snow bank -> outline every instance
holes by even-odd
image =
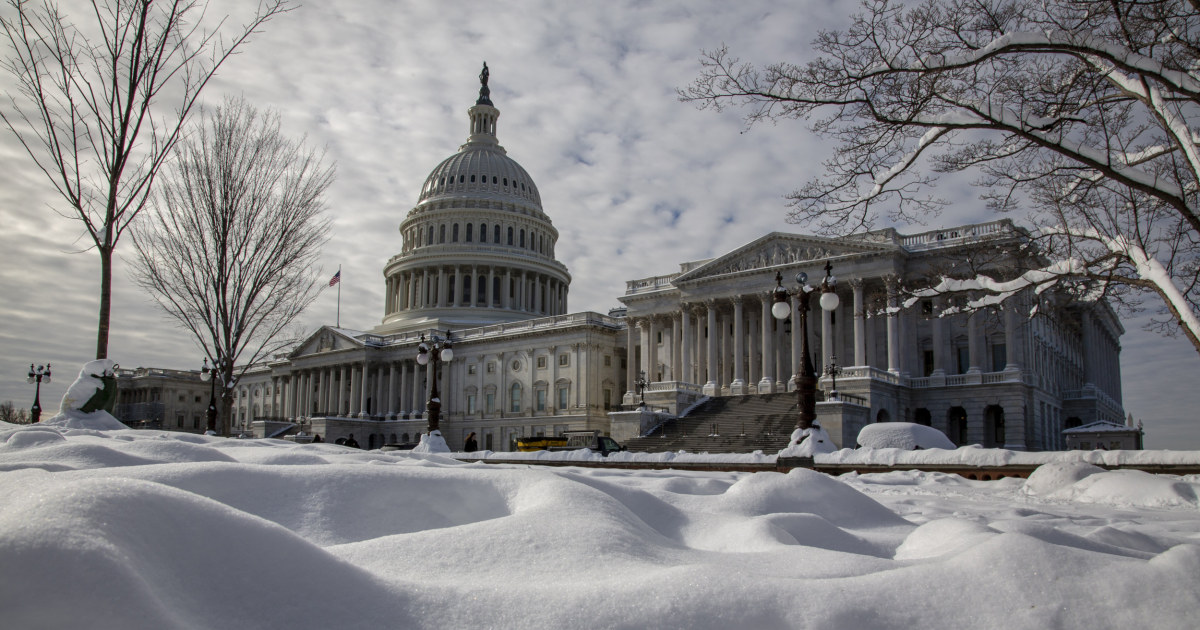
[[[1200,603],[1200,512],[1194,504],[1196,478],[1048,467],[1026,480],[979,482],[941,473],[914,471],[832,477],[801,468],[787,474],[606,469],[467,463],[436,453],[363,451],[326,444],[299,445],[277,440],[238,440],[134,430],[107,431],[0,424],[0,546],[0,605],[6,627],[164,628],[288,627],[295,628],[595,627],[726,628],[852,627],[1189,628]]]
[[[861,447],[877,449],[884,448],[892,448],[908,450],[925,449],[935,449],[953,450],[957,447],[945,434],[933,427],[908,422],[886,422],[869,424],[861,429],[856,440]]]

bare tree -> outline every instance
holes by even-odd
[[[110,325],[112,257],[121,236],[145,205],[157,172],[179,138],[181,131],[201,92],[221,65],[269,19],[289,10],[286,0],[265,0],[250,19],[229,40],[221,36],[224,19],[209,29],[204,28],[207,3],[196,0],[92,0],[90,8],[71,15],[52,1],[8,0],[8,14],[0,19],[11,50],[0,64],[17,79],[16,91],[7,93],[12,109],[0,111],[0,116],[71,209],[66,214],[80,221],[100,257],[100,301],[96,358],[107,358]]]
[[[234,388],[246,369],[296,341],[287,329],[319,293],[317,259],[329,233],[329,220],[323,217],[324,193],[334,178],[333,166],[324,165],[324,156],[282,136],[278,113],[260,114],[242,99],[229,99],[176,147],[177,160],[168,168],[153,199],[153,209],[132,231],[137,258],[132,264],[133,277],[171,317],[193,334],[215,367],[222,399],[220,432],[228,435]]]
[[[814,132],[839,141],[822,174],[790,194],[791,221],[813,225],[823,234],[843,234],[869,229],[879,221],[918,222],[939,212],[945,204],[931,189],[941,174],[970,170],[978,174],[988,206],[1001,213],[1024,209],[1041,265],[1011,278],[957,278],[934,289],[984,291],[992,299],[1066,283],[1073,285],[1077,295],[1092,297],[1128,292],[1158,295],[1161,306],[1156,324],[1169,335],[1180,330],[1200,353],[1200,117],[1200,14],[1193,3],[1176,0],[928,0],[910,6],[886,0],[866,0],[847,30],[821,33],[814,44],[819,58],[804,65],[779,63],[760,69],[740,62],[723,48],[704,54],[702,74],[679,95],[703,107],[747,106],[747,122],[811,117]]]
[[[12,400],[0,402],[0,421],[15,424],[27,424],[31,421],[28,411],[23,408],[16,409]]]

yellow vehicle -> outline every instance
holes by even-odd
[[[521,437],[516,439],[518,452],[530,452],[542,450],[553,451],[567,451],[583,449],[588,449],[606,456],[612,452],[624,451],[626,449],[610,437],[601,435],[599,430],[589,431],[568,431],[558,436],[541,436]]]

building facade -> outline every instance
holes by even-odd
[[[134,369],[117,369],[118,396],[113,416],[133,428],[174,430],[202,434],[207,428],[206,415],[209,404],[212,400],[210,384],[198,370],[192,371],[141,367]],[[215,401],[219,410],[221,402],[218,397]]]
[[[298,428],[330,440],[350,436],[367,448],[415,441],[426,428],[425,407],[437,378],[445,439],[455,449],[474,431],[482,449],[512,450],[516,437],[592,428],[609,433],[619,419],[609,414],[644,397],[652,408],[677,415],[704,397],[789,392],[801,364],[797,298],[792,296],[791,316],[782,322],[770,315],[776,274],[792,280],[801,271],[816,280],[830,263],[838,277],[839,307],[809,313],[808,343],[818,370],[839,367],[819,380],[826,399],[818,405],[818,417],[840,446],[851,446],[859,428],[868,422],[909,421],[938,427],[958,443],[1021,449],[1064,449],[1063,428],[1122,418],[1119,359],[1121,324],[1104,302],[1074,303],[1048,294],[1016,297],[1000,306],[965,312],[957,295],[910,298],[908,291],[962,263],[1001,274],[1014,263],[1026,235],[1006,220],[906,236],[889,229],[841,239],[774,232],[715,259],[682,263],[678,272],[629,281],[616,316],[567,312],[571,274],[554,256],[558,235],[530,175],[502,149],[496,136],[499,111],[490,100],[485,66],[478,100],[468,111],[468,141],[433,169],[400,227],[400,251],[384,265],[385,300],[381,324],[365,331],[324,326],[289,354],[250,370],[235,391],[234,422],[263,437]],[[453,360],[418,365],[417,349],[422,342],[446,339],[453,343]],[[1039,315],[1029,317],[1036,299]]]
[[[1076,303],[1054,294],[1015,296],[1001,305],[974,310],[963,309],[963,294],[913,298],[910,289],[931,286],[942,273],[970,265],[982,273],[1003,273],[1021,263],[1015,257],[1027,235],[1007,221],[998,221],[904,236],[890,229],[837,239],[774,232],[713,260],[681,263],[680,272],[630,281],[621,300],[627,308],[626,343],[631,357],[625,382],[634,382],[635,372],[648,374],[650,403],[671,407],[684,390],[710,396],[788,391],[801,366],[798,297],[791,295],[790,317],[783,322],[771,316],[776,273],[790,279],[803,272],[817,285],[827,263],[834,269],[839,305],[830,312],[814,305],[808,316],[808,346],[827,401],[818,404],[818,418],[840,446],[852,446],[859,429],[868,422],[905,421],[935,426],[957,443],[1016,449],[1064,449],[1063,429],[1098,420],[1120,421],[1122,414],[1118,341],[1124,328],[1105,302]],[[635,391],[626,391],[625,402],[633,402]],[[837,399],[829,396],[836,378]],[[1036,298],[1038,314],[1030,318]]]
[[[522,166],[509,157],[497,138],[498,109],[491,103],[485,70],[477,103],[468,109],[469,131],[467,142],[429,173],[416,203],[399,226],[401,250],[384,264],[385,300],[382,324],[368,331],[323,327],[287,356],[250,371],[237,389],[234,422],[251,422],[258,436],[268,436],[296,425],[329,441],[352,435],[362,447],[415,442],[427,426],[425,411],[436,378],[441,400],[441,430],[451,447],[460,447],[468,433],[475,432],[481,449],[513,450],[516,437],[585,429],[608,430],[608,415],[626,388],[621,320],[596,313],[567,313],[571,275],[554,256],[558,233],[542,206],[537,186]],[[423,340],[448,339],[453,344],[453,360],[419,365],[417,348]]]

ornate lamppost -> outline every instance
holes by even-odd
[[[451,332],[447,329],[445,338],[440,337],[435,333],[431,335],[431,343],[427,343],[425,336],[421,335],[421,342],[418,347],[417,363],[422,366],[428,365],[432,359],[432,381],[429,398],[426,406],[428,422],[427,432],[431,433],[439,429],[441,401],[437,383],[440,361],[450,362],[453,358],[452,343],[450,339]]]
[[[645,390],[648,384],[645,371],[639,371],[639,377],[634,383],[640,397],[640,408],[645,408],[646,406],[644,395]]]
[[[34,364],[31,363],[27,379],[27,383],[32,384],[36,383],[35,388],[35,399],[30,413],[31,423],[38,423],[40,420],[41,409],[40,400],[40,385],[44,380],[48,385],[51,381],[51,366],[48,362],[45,366],[37,366],[35,370]]]
[[[218,410],[215,397],[215,387],[217,380],[224,377],[224,360],[219,358],[214,361],[210,369],[206,356],[201,372],[201,378],[210,382],[210,399],[206,414],[206,433],[216,434],[216,422],[218,414]]]
[[[793,294],[798,298],[797,311],[799,322],[796,333],[800,335],[801,370],[793,378],[796,383],[799,410],[797,428],[804,429],[811,428],[816,417],[815,410],[817,378],[808,347],[808,327],[807,318],[810,307],[810,297],[815,288],[808,284],[808,275],[802,271],[796,275],[797,288],[791,292],[782,285],[782,274],[777,271],[776,278],[777,285],[773,292],[772,316],[780,320],[785,320],[790,316],[791,310],[789,299]],[[825,269],[826,275],[820,286],[821,291],[820,304],[824,310],[832,311],[837,308],[839,301],[834,289],[836,281],[831,274],[831,264],[827,262]]]
[[[841,300],[835,291],[836,287],[836,279],[831,273],[832,267],[828,260],[825,267],[826,274],[820,286],[821,291],[820,304],[823,310],[831,312],[837,309]],[[823,373],[831,378],[830,397],[834,399],[838,397],[836,382],[836,377],[842,372],[837,362],[835,343],[830,342],[831,352]],[[836,340],[836,335],[832,334],[836,322],[831,322],[831,334]]]

